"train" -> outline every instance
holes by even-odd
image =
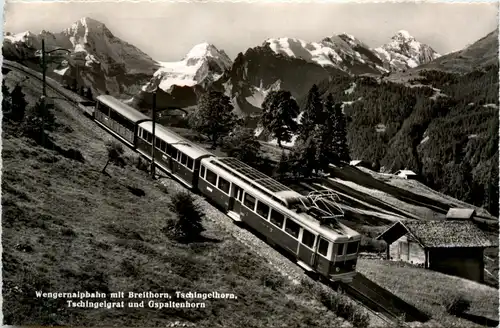
[[[356,274],[356,266],[361,238],[359,233],[343,224],[338,219],[344,214],[335,201],[335,194],[328,190],[311,192],[307,195],[303,195],[233,157],[218,157],[208,150],[195,144],[159,123],[155,123],[153,136],[153,119],[110,95],[99,95],[93,107],[87,103],[80,106],[94,121],[109,133],[150,161],[154,150],[155,169],[160,170],[171,176],[191,190],[200,194],[223,211],[234,221],[243,223],[262,236],[271,246],[277,246],[307,272],[322,279],[334,282],[350,283]]]

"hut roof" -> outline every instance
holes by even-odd
[[[420,244],[424,248],[439,248],[444,247],[448,248],[457,247],[489,247],[496,246],[488,238],[485,233],[481,230],[473,223],[469,221],[434,221],[399,221],[376,238],[380,240],[385,240],[389,245],[407,233],[410,233]]]
[[[400,175],[398,174],[407,175],[417,175],[416,173],[410,170],[400,170],[395,173],[395,174]]]
[[[474,209],[462,208],[450,208],[446,216],[446,219],[473,219],[471,218],[475,215],[475,211]]]

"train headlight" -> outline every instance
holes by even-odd
[[[335,269],[336,272],[339,272],[340,270],[339,266],[338,268],[337,266]]]

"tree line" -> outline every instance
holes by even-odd
[[[244,121],[236,116],[229,97],[218,91],[210,91],[200,97],[196,111],[191,116],[189,121],[192,128],[209,139],[214,150],[218,145],[230,156],[235,157],[269,175],[275,175],[280,178],[292,176],[308,177],[326,170],[330,163],[340,165],[350,160],[349,150],[347,140],[347,123],[343,112],[341,103],[335,103],[331,95],[327,96],[325,100],[322,99],[317,85],[313,85],[303,106],[299,105],[288,90],[270,91],[263,101],[260,123],[268,135],[277,141],[278,145],[283,151],[278,165],[262,154],[261,145],[253,130],[244,127]],[[285,149],[283,143],[288,143],[295,139],[294,145],[291,149]]]

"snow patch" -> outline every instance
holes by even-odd
[[[282,54],[294,58],[299,58],[308,62],[312,62],[324,67],[327,66],[335,66],[337,63],[342,62],[342,58],[335,50],[320,43],[314,42],[309,43],[303,40],[294,38],[284,38],[272,39],[266,39],[265,43],[269,46],[271,50],[277,54]]]
[[[286,142],[282,141],[281,144],[282,146],[287,147],[293,147],[295,143],[298,136],[299,135],[293,135],[290,142]],[[271,139],[273,140],[269,141],[269,144],[275,145],[277,146],[278,144],[277,139]]]
[[[260,108],[266,97],[271,91],[276,91],[280,90],[280,81],[278,81],[267,88],[263,88],[262,83],[262,79],[260,82],[260,86],[258,87],[253,87],[252,95],[245,98],[246,101],[250,104],[255,107]]]
[[[345,90],[344,93],[349,95],[353,93],[355,89],[356,85],[355,81],[354,83],[353,81],[350,86],[350,88]]]
[[[377,133],[384,133],[386,130],[386,125],[381,123],[380,123],[375,126],[375,128]]]
[[[429,140],[429,136],[424,137],[421,141],[420,144],[422,144],[428,141]]]
[[[69,66],[65,67],[61,69],[57,70],[59,69],[54,69],[53,71],[57,74],[62,75],[60,76],[64,76],[67,71],[69,68]]]
[[[29,37],[34,35],[29,31],[25,31],[25,32],[18,33],[13,35],[4,35],[4,39],[7,40],[11,41],[13,43],[22,42],[26,42]]]

